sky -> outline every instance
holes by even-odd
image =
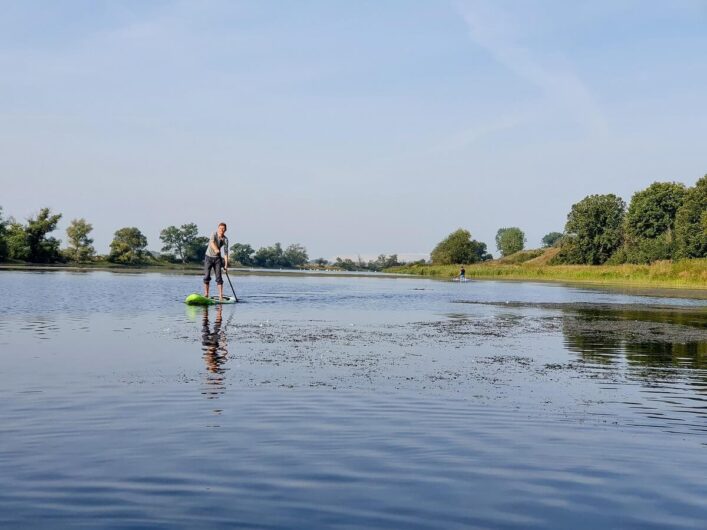
[[[494,238],[498,228],[518,226],[527,234],[527,248],[537,248],[547,232],[562,231],[571,206],[589,194],[615,193],[629,203],[632,194],[659,180],[692,184],[707,172],[707,0],[566,2],[562,1],[218,1],[0,1],[0,203],[4,215],[24,220],[46,206],[64,215],[55,236],[64,240],[69,220],[82,217],[92,224],[96,250],[105,254],[116,229],[135,225],[147,236],[150,250],[160,250],[159,231],[168,226],[195,222],[205,236],[227,221],[230,241],[261,245],[301,243],[312,257],[369,257],[394,253],[411,260],[426,256],[441,239],[461,226],[497,254]]]

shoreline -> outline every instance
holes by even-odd
[[[707,286],[679,285],[667,285],[659,283],[633,282],[626,280],[567,279],[531,276],[525,277],[506,275],[504,276],[491,274],[487,276],[468,275],[468,283],[479,281],[491,281],[551,284],[563,285],[577,288],[594,289],[609,291],[621,291],[642,296],[687,298],[692,299],[707,300]],[[0,264],[0,272],[110,272],[120,274],[135,274],[154,273],[197,276],[202,273],[202,268],[193,266],[185,268],[160,266],[94,266],[52,265]],[[440,274],[411,273],[401,272],[362,272],[322,270],[255,269],[250,268],[235,268],[228,271],[234,276],[317,276],[363,278],[412,279],[425,279],[449,283],[453,278]]]
[[[8,264],[0,264],[0,272],[5,271],[30,272],[107,272],[133,274],[146,273],[157,273],[183,275],[203,275],[203,266],[188,266],[184,268],[178,266],[148,265],[131,266],[127,265],[94,265]],[[274,269],[242,268],[229,268],[228,272],[234,276],[254,275],[309,276],[314,275],[344,277],[395,278],[415,277],[415,275],[392,273],[361,271],[328,270],[306,269]]]
[[[658,262],[648,265],[533,265],[489,263],[465,265],[467,280],[488,280],[523,281],[637,289],[647,289],[691,291],[702,293],[707,297],[707,259],[694,259],[677,262]],[[413,265],[391,268],[389,272],[414,276],[440,279],[450,281],[458,276],[459,265]]]

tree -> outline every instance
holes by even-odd
[[[126,227],[120,229],[115,232],[113,240],[110,245],[109,261],[124,264],[137,264],[144,263],[147,255],[145,250],[147,246],[147,239],[137,227]]]
[[[285,265],[289,267],[295,268],[306,264],[309,258],[305,247],[299,244],[291,244],[284,250],[283,258]]]
[[[11,259],[25,261],[29,260],[30,253],[30,249],[25,228],[22,224],[17,222],[13,217],[10,217],[6,225],[6,241],[8,257]]]
[[[197,236],[190,242],[187,248],[187,252],[188,260],[194,262],[203,262],[204,260],[208,244],[209,244],[209,238],[205,236]]]
[[[705,175],[692,187],[687,190],[683,203],[676,214],[675,225],[675,257],[680,258],[692,258],[707,257],[707,175]]]
[[[676,213],[684,201],[686,190],[684,184],[671,182],[655,182],[644,190],[637,192],[633,195],[625,217],[625,233],[627,240],[648,239],[655,238],[667,232],[671,233],[674,229]]]
[[[381,253],[375,261],[369,261],[367,268],[374,271],[379,271],[383,270],[400,265],[397,254],[393,254],[389,256]]]
[[[183,224],[179,229],[175,226],[170,226],[164,229],[160,233],[160,238],[163,243],[162,252],[169,252],[173,251],[178,259],[182,262],[183,265],[190,261],[194,260],[197,250],[195,244],[198,238],[198,230],[197,225],[193,223]],[[208,237],[204,246],[205,248],[208,243]]]
[[[312,262],[320,267],[323,267],[329,264],[329,261],[326,259],[322,257],[314,259]]]
[[[95,254],[95,248],[92,246],[93,240],[87,236],[93,229],[92,225],[83,218],[78,219],[73,219],[66,230],[69,247],[64,251],[68,259],[77,263],[90,260]]]
[[[337,257],[334,265],[339,269],[346,271],[353,271],[360,270],[358,266],[354,261],[349,258],[344,259]]]
[[[544,248],[549,248],[555,246],[560,243],[563,234],[559,232],[551,232],[547,234],[542,238],[542,243]]]
[[[6,241],[7,233],[7,221],[3,220],[2,211],[2,207],[0,207],[0,262],[6,260],[8,256],[7,239]]]
[[[486,243],[480,242],[472,239],[473,252],[476,258],[476,261],[488,261],[493,259],[493,256],[487,252],[487,247]]]
[[[670,259],[674,253],[674,226],[677,211],[684,201],[686,190],[684,184],[674,183],[663,183],[655,182],[645,189],[634,194],[626,214],[624,225],[624,246],[621,252],[616,253],[613,262],[648,263],[658,260]]]
[[[264,268],[279,268],[287,266],[284,261],[284,254],[280,242],[273,244],[273,246],[260,248],[255,254],[253,260],[256,266]]]
[[[471,233],[467,230],[461,228],[451,233],[434,248],[431,254],[431,259],[433,264],[451,264],[472,263],[492,258],[486,251],[486,244],[471,239]]]
[[[500,228],[497,233],[495,239],[497,248],[500,252],[502,256],[508,256],[523,249],[526,241],[525,234],[520,228],[514,227],[508,228]]]
[[[628,241],[627,240],[622,248],[614,254],[610,261],[611,264],[629,263],[642,264],[647,264],[659,260],[668,260],[672,258],[674,251],[674,246],[672,241],[669,237],[669,231],[654,238],[639,238]]]
[[[558,260],[567,263],[592,264],[603,264],[620,247],[623,241],[623,234],[622,230],[625,207],[625,202],[620,198],[612,194],[605,195],[590,195],[572,206],[565,228],[565,234]]]
[[[381,271],[385,266],[387,259],[387,255],[381,254],[374,260],[369,260],[362,269],[364,270],[377,271]]]
[[[61,260],[59,249],[60,241],[52,237],[47,237],[47,234],[55,230],[58,223],[62,216],[61,214],[52,215],[50,208],[42,208],[36,217],[28,219],[28,223],[24,230],[26,234],[26,243],[29,249],[27,260],[34,263],[51,263]]]
[[[231,251],[230,258],[235,262],[236,262],[245,267],[252,267],[255,263],[253,258],[254,250],[250,244],[235,243],[235,244],[231,246],[230,253]]]

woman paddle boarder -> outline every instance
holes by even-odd
[[[218,226],[216,232],[212,233],[206,251],[204,263],[204,276],[203,280],[204,284],[205,297],[209,299],[209,293],[211,277],[211,269],[214,269],[216,283],[219,293],[219,300],[223,300],[223,289],[222,266],[225,272],[228,268],[228,240],[225,235],[228,226],[222,222]],[[225,250],[223,259],[221,253],[225,245]]]

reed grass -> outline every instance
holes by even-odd
[[[663,288],[707,289],[707,259],[690,259],[677,261],[660,261],[647,265],[624,264],[620,265],[556,265],[529,263],[512,264],[495,261],[465,265],[466,277],[471,278],[557,281],[615,284]],[[386,272],[446,278],[458,277],[460,265],[428,265],[416,264],[387,269]]]

